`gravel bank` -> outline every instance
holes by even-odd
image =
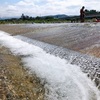
[[[40,84],[40,80],[36,76],[29,73],[28,69],[25,69],[22,64],[20,58],[15,56],[11,55],[11,52],[10,52],[5,48],[1,46],[0,47],[0,100],[34,100],[32,99],[37,100],[43,100],[44,96],[44,92],[45,92],[43,87],[44,86]]]

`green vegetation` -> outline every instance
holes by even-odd
[[[87,15],[100,15],[100,12],[95,10],[87,10],[86,8],[85,13]]]
[[[0,24],[8,24],[9,23],[14,24],[27,23],[59,23],[66,22],[70,21],[65,18],[54,18],[53,16],[49,16],[41,17],[38,16],[34,18],[35,17],[31,17],[26,15],[26,17],[23,13],[20,18],[14,18],[8,19],[0,20]]]
[[[100,12],[95,10],[87,10],[86,8],[85,13],[86,18],[84,18],[90,20],[94,18],[100,19]]]
[[[73,22],[79,22],[80,20],[80,16],[68,16],[63,14],[61,15],[48,16],[44,16],[40,17],[41,16],[33,17],[32,17],[22,14],[20,18],[18,18],[4,19],[0,20],[0,24],[10,24],[8,23],[13,24],[28,23],[58,23]],[[100,19],[100,12],[95,10],[87,10],[86,8],[85,13],[85,21],[92,21],[93,17],[94,18]]]
[[[51,19],[53,20],[49,19],[30,19],[32,20],[26,19],[25,20],[19,19],[8,19],[6,20],[0,20],[0,24],[5,24],[10,23],[14,24],[14,23],[18,24],[23,23],[55,23],[68,22],[68,21],[64,19],[65,20],[61,19]]]

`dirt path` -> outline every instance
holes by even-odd
[[[23,67],[23,66],[19,57],[18,57],[11,55],[11,52],[10,52],[5,48],[1,46],[0,47],[0,100],[43,100],[44,96],[44,92],[45,92],[43,87],[44,86],[40,84],[40,80],[35,75],[29,74],[27,69]]]

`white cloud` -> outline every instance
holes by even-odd
[[[85,6],[86,4],[87,9],[94,9],[100,11],[100,1],[98,0],[91,0],[93,1],[89,1],[85,2]]]
[[[96,1],[92,0],[90,1],[80,0],[22,0],[18,2],[17,3],[12,5],[13,4],[9,5],[11,4],[6,4],[6,8],[5,5],[1,5],[0,8],[0,13],[1,11],[0,15],[1,17],[6,16],[6,17],[11,16],[11,17],[14,16],[21,16],[22,12],[23,13],[27,15],[32,16],[48,15],[60,14],[73,15],[79,15],[79,10],[83,5],[86,6],[86,9],[94,9],[99,10],[100,8],[99,4],[99,0],[94,0]]]

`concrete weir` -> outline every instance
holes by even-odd
[[[41,48],[47,52],[48,53],[52,54],[56,56],[58,56],[63,59],[66,59],[69,63],[80,66],[81,70],[85,73],[87,74],[87,76],[91,78],[95,83],[99,90],[100,88],[100,59],[95,57],[84,54],[74,51],[73,51],[69,49],[58,46],[53,45],[39,41],[22,36],[18,35],[13,37],[20,39],[21,39],[21,40],[37,46]]]

